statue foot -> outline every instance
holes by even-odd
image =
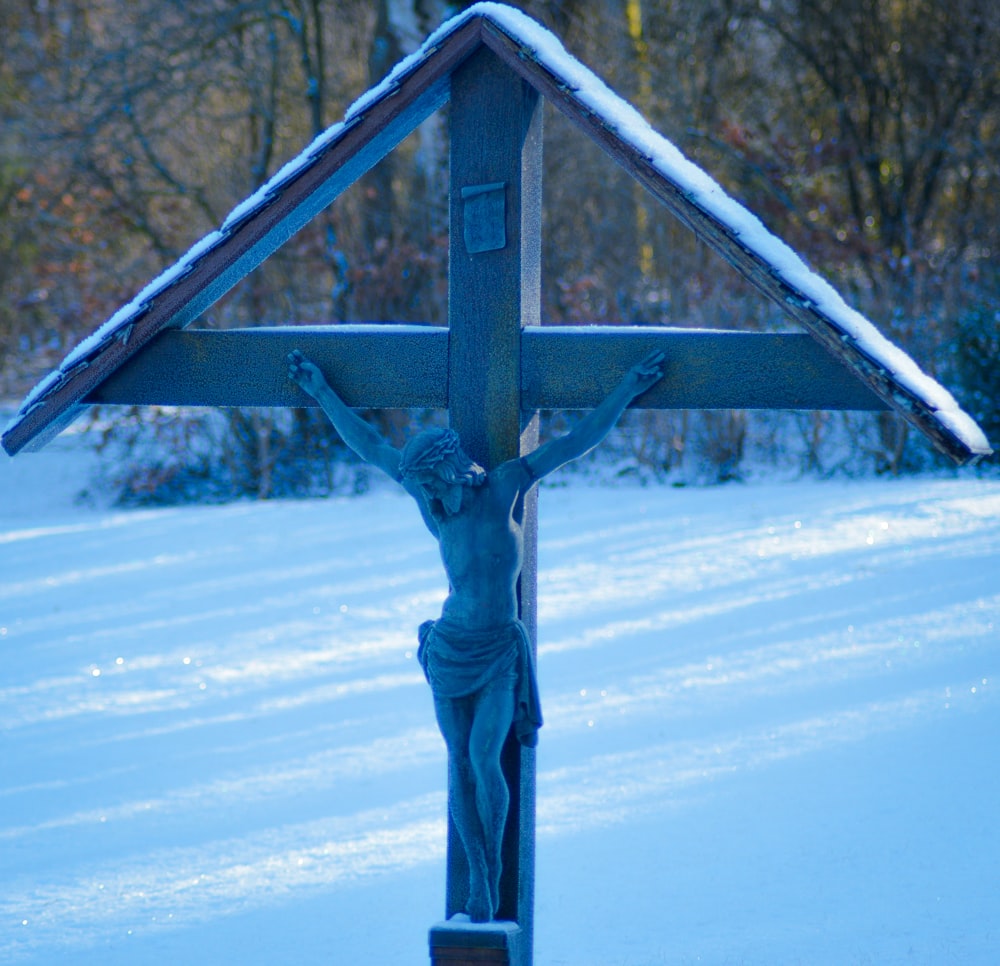
[[[472,887],[466,910],[472,922],[489,922],[493,920],[494,914],[493,906],[487,888],[479,889]]]

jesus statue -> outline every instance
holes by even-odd
[[[618,386],[568,433],[543,444],[530,453],[486,471],[463,452],[459,438],[453,430],[431,429],[418,433],[398,450],[348,407],[327,382],[318,367],[296,350],[288,356],[289,377],[318,402],[345,443],[362,459],[384,471],[413,497],[429,530],[437,538],[449,588],[440,617],[420,626],[418,657],[432,691],[437,720],[448,750],[451,814],[468,860],[470,884],[466,910],[473,923],[494,920],[499,902],[502,839],[510,797],[500,764],[501,749],[511,727],[522,744],[534,746],[542,721],[533,661],[526,630],[519,619],[516,587],[523,561],[524,497],[537,481],[592,449],[603,440],[630,402],[662,378],[663,352],[653,352],[629,370]]]

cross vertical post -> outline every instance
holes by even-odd
[[[450,108],[450,231],[448,405],[450,425],[458,432],[467,453],[488,470],[533,449],[537,441],[537,416],[521,412],[520,328],[540,323],[540,259],[542,154],[541,103],[538,93],[485,48],[478,51],[452,74]],[[531,963],[534,872],[535,759],[533,749],[525,749],[510,735],[501,758],[510,793],[510,807],[503,842],[499,918],[516,922],[520,928],[517,944],[509,949],[511,966]],[[524,507],[524,557],[519,586],[520,617],[528,629],[534,653],[536,616],[536,496],[533,490]],[[469,872],[457,833],[449,818],[447,916],[463,911]]]

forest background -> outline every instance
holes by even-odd
[[[551,29],[572,52],[798,251],[856,306],[954,392],[995,444],[1000,434],[1000,59],[1000,4],[984,0],[527,0],[516,5]],[[16,400],[86,335],[204,235],[453,13],[469,5],[431,0],[0,0],[0,399]],[[788,328],[784,317],[617,169],[596,147],[552,112],[546,115],[542,298],[545,324],[648,324],[773,331]],[[447,324],[447,124],[438,114],[196,323],[206,327],[366,322]],[[124,502],[302,495],[365,487],[367,478],[314,410],[185,411],[146,408],[90,413],[93,438],[107,453],[110,481]],[[713,412],[631,413],[607,453],[616,470],[677,482],[741,479],[755,468],[818,475],[910,472],[944,464],[892,414]],[[383,431],[398,435],[430,413],[387,413],[376,417]],[[558,429],[574,414],[548,415],[547,430]]]

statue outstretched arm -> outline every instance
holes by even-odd
[[[549,441],[524,458],[535,478],[541,478],[563,465],[584,455],[599,444],[613,427],[629,403],[661,379],[663,374],[661,366],[665,357],[661,351],[653,351],[631,368],[619,384],[597,407],[592,410],[567,434]]]
[[[397,482],[401,482],[400,465],[400,451],[389,444],[367,423],[348,407],[330,386],[317,366],[306,358],[298,349],[288,355],[288,374],[290,379],[295,382],[318,402],[345,443],[363,460],[379,468]]]

